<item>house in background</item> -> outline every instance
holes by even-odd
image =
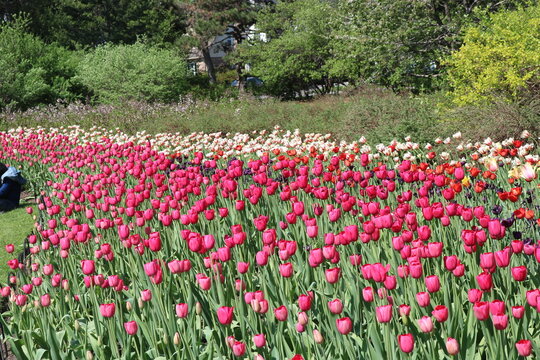
[[[227,54],[236,48],[237,42],[231,34],[233,30],[230,28],[222,35],[216,36],[210,46],[210,55],[214,68],[217,69],[226,65],[224,59]],[[187,58],[190,69],[194,74],[207,72],[207,68],[203,58],[202,50],[196,48],[192,48]],[[265,33],[258,33],[255,25],[251,25],[247,33],[247,39],[253,40],[258,39],[267,42],[267,37]],[[246,64],[246,70],[249,71],[249,64]]]
[[[224,66],[224,57],[235,48],[236,42],[232,35],[224,34],[215,37],[210,47],[210,56],[215,69]],[[207,68],[203,59],[203,55],[201,50],[196,48],[192,48],[187,58],[190,69],[194,74],[206,72]]]

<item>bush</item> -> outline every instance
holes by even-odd
[[[0,109],[23,109],[42,104],[52,103],[59,99],[70,101],[80,97],[82,90],[73,80],[78,60],[77,54],[55,44],[47,44],[38,38],[26,32],[28,21],[20,17],[13,22],[5,22],[0,24],[0,68],[2,72],[0,79]]]
[[[487,16],[483,22],[466,30],[464,38],[464,45],[447,60],[446,64],[450,66],[448,73],[450,83],[453,88],[454,101],[459,104],[486,103],[498,98],[510,101],[528,102],[533,98],[540,96],[540,6],[536,5],[514,11],[503,11]]]
[[[178,99],[180,95],[186,93],[188,89],[188,69],[185,61],[172,50],[158,48],[139,41],[132,45],[104,45],[87,54],[79,64],[77,78],[92,91],[97,101],[103,103],[112,103],[124,100],[173,102]]]

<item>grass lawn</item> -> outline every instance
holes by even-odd
[[[18,257],[19,253],[23,250],[24,239],[31,233],[34,223],[33,216],[27,214],[25,208],[29,206],[34,206],[34,214],[37,209],[34,203],[22,200],[20,207],[12,211],[0,214],[0,283],[5,284],[7,280],[7,275],[10,270],[6,263],[11,259]],[[15,244],[15,251],[11,254],[7,253],[4,246],[8,244]]]

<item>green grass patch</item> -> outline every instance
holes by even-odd
[[[17,257],[23,251],[25,238],[32,232],[34,224],[33,216],[26,213],[25,208],[29,206],[34,207],[34,213],[37,209],[34,204],[22,201],[20,207],[14,210],[0,214],[0,283],[6,283],[8,273],[11,269],[7,265],[7,261]],[[5,244],[15,244],[15,251],[10,254],[5,251]]]

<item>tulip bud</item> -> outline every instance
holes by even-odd
[[[314,341],[318,344],[322,344],[324,341],[324,339],[321,333],[316,329],[314,329],[313,332]]]
[[[174,345],[179,345],[181,341],[180,335],[177,331],[174,336],[173,341]]]
[[[450,355],[455,355],[459,353],[459,345],[456,339],[452,338],[448,338],[446,343],[446,347],[447,351]]]
[[[76,321],[75,319],[74,326],[75,331],[78,331],[80,328],[80,324],[77,319]]]
[[[163,342],[164,344],[168,344],[169,342],[169,341],[168,337],[166,333],[164,333],[163,336]]]
[[[86,353],[86,360],[93,360],[93,354],[89,349]]]
[[[132,305],[130,301],[127,301],[126,304],[126,309],[129,313],[132,309]]]
[[[140,297],[138,300],[138,305],[141,310],[144,306],[144,302]]]

